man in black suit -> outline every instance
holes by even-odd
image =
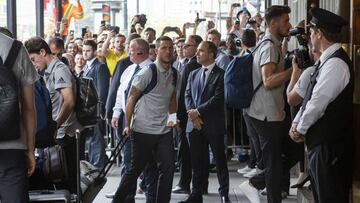
[[[196,59],[196,50],[198,46],[202,41],[201,37],[197,35],[189,35],[184,44],[184,56],[186,57],[185,62],[185,66],[181,73],[181,78],[182,82],[179,96],[178,105],[177,116],[180,121],[180,124],[178,128],[179,144],[178,155],[178,162],[180,170],[180,178],[178,183],[172,190],[173,193],[190,193],[191,172],[191,168],[190,153],[188,141],[186,137],[186,132],[185,132],[187,120],[187,114],[185,106],[185,92],[186,86],[190,72],[197,69],[201,67],[201,64],[198,63]]]
[[[229,177],[225,153],[224,139],[225,129],[224,87],[224,71],[214,64],[217,53],[217,48],[213,43],[203,41],[198,47],[196,55],[198,63],[202,64],[202,68],[196,70],[190,73],[185,94],[185,102],[188,115],[188,121],[186,130],[189,134],[188,138],[190,145],[191,162],[193,171],[193,190],[188,199],[181,202],[186,203],[202,202],[202,195],[205,184],[204,177],[205,176],[204,169],[208,169],[208,157],[204,155],[204,151],[208,151],[209,144],[216,160],[218,181],[220,185],[219,192],[221,196],[221,202],[231,202],[228,196],[229,188]],[[204,164],[203,160],[207,160]]]
[[[101,107],[101,112],[105,112],[105,105],[108,94],[110,73],[106,65],[98,60],[96,57],[96,53],[97,47],[96,42],[92,40],[85,40],[83,44],[83,54],[84,58],[87,62],[85,67],[83,76],[89,77],[93,78],[94,83],[98,94],[98,96],[103,105]],[[100,169],[104,167],[105,161],[105,143],[104,139],[105,131],[105,120],[100,120],[97,125],[89,130],[89,134],[86,138],[86,144],[88,148],[89,160],[94,166]]]

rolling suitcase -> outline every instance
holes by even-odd
[[[82,193],[81,186],[81,179],[84,177],[81,177],[80,170],[80,151],[78,150],[80,145],[80,132],[78,129],[76,132],[77,154],[77,198],[78,196],[77,201],[79,203],[91,203],[95,199],[97,195],[104,186],[105,185],[107,180],[106,177],[113,164],[116,162],[116,157],[117,157],[128,140],[127,136],[125,139],[122,135],[121,137],[115,148],[112,152],[110,157],[102,170],[100,171],[98,176],[94,178],[94,181],[90,183],[84,193]]]
[[[29,191],[29,194],[30,202],[47,202],[45,203],[54,202],[59,202],[70,203],[71,199],[71,196],[69,191],[67,190],[32,190],[34,191]]]

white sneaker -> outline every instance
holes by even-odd
[[[113,192],[105,194],[105,197],[108,198],[113,198],[115,195],[116,191]]]
[[[253,177],[259,173],[260,172],[256,169],[258,168],[255,168],[253,169],[247,173],[243,174],[244,177],[249,178]]]
[[[246,181],[239,185],[240,190],[244,193],[243,194],[250,200],[251,203],[260,203],[260,198],[258,192],[258,190],[249,184],[249,181]]]
[[[240,174],[244,174],[249,172],[253,169],[247,166],[244,166],[246,167],[237,170],[238,173]]]

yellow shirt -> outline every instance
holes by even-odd
[[[116,64],[119,60],[124,58],[128,56],[127,55],[124,51],[120,57],[117,56],[116,51],[115,49],[108,49],[107,51],[106,62],[108,68],[111,76],[112,76],[115,69]]]

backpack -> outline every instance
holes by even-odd
[[[36,83],[35,81],[34,90],[35,104],[37,116],[37,125],[35,139],[35,148],[43,148],[55,145],[55,135],[57,123],[52,119],[52,106],[49,92],[42,78],[40,78]]]
[[[252,52],[244,56],[236,57],[229,63],[228,67],[225,72],[224,79],[224,87],[225,101],[228,106],[233,108],[240,109],[246,108],[250,106],[253,97],[257,91],[262,85],[264,83],[260,82],[254,90],[252,76],[253,66],[253,62],[254,58],[253,55],[258,48],[266,41],[273,41],[270,39],[265,39],[260,42]]]
[[[12,70],[18,54],[22,45],[20,41],[14,40],[11,48],[5,62],[0,58],[0,133],[0,141],[6,141],[18,139],[20,136],[20,121],[19,96],[19,87],[18,82]]]
[[[138,100],[144,95],[148,93],[156,86],[157,82],[157,67],[154,63],[150,63],[152,64],[149,64],[149,68],[151,69],[152,73],[152,77],[150,82],[146,87],[139,97]],[[176,87],[177,81],[178,74],[177,76],[177,70],[173,67],[171,67],[172,70],[174,74],[173,75],[173,79],[172,84],[175,88]]]
[[[101,102],[99,99],[97,91],[94,83],[93,78],[89,77],[81,76],[83,77],[75,77],[74,75],[76,82],[76,103],[75,107],[76,115],[77,119],[81,125],[87,128],[88,127],[92,127],[96,125],[100,119],[101,115]]]

